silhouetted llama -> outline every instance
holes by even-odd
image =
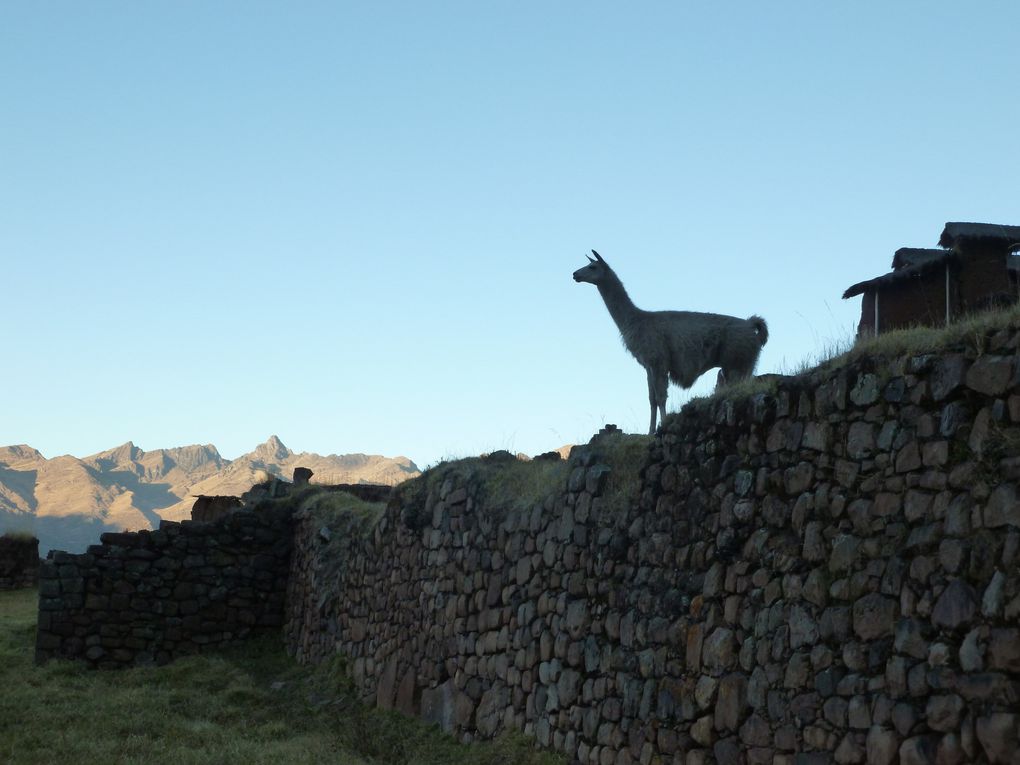
[[[719,314],[681,311],[645,311],[636,307],[629,297],[620,279],[595,250],[588,265],[574,272],[573,277],[576,282],[588,282],[596,286],[620,332],[624,345],[646,370],[651,414],[649,433],[655,434],[657,408],[660,423],[664,420],[669,380],[685,389],[690,388],[703,373],[715,367],[721,367],[716,386],[748,377],[752,374],[762,347],[769,338],[765,320],[755,315],[745,319]]]

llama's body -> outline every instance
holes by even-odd
[[[634,305],[614,271],[593,250],[596,260],[574,273],[575,281],[595,284],[619,330],[625,346],[647,372],[651,412],[650,433],[655,431],[657,409],[660,421],[664,419],[668,385],[670,381],[685,389],[691,387],[702,374],[712,368],[720,367],[719,381],[731,382],[748,377],[752,374],[762,347],[768,339],[767,324],[756,315],[745,319],[719,314],[681,311],[644,311]]]

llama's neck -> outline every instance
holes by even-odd
[[[612,318],[626,341],[635,318],[641,313],[629,297],[621,281],[614,273],[610,271],[609,276],[596,286]]]

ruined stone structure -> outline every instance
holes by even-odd
[[[4,534],[0,536],[0,590],[17,589],[34,586],[38,577],[39,561],[38,539],[30,536],[17,536]]]
[[[81,659],[101,668],[167,662],[176,656],[235,641],[269,630],[278,632],[283,621],[285,590],[291,544],[291,520],[289,511],[272,507],[234,511],[214,523],[162,521],[159,530],[106,534],[83,555],[52,551],[39,570],[39,609],[36,661],[57,657]]]
[[[209,495],[197,495],[196,500],[192,507],[191,514],[191,519],[198,522],[207,523],[212,522],[234,511],[243,505],[242,499],[235,496]]]
[[[1001,331],[968,348],[857,365],[779,381],[776,392],[688,406],[657,435],[633,496],[621,504],[607,493],[618,476],[596,446],[576,455],[564,485],[533,506],[509,509],[487,504],[485,486],[440,467],[395,501],[367,534],[354,522],[326,529],[312,514],[297,517],[285,632],[289,649],[303,662],[343,655],[364,698],[432,721],[465,740],[516,728],[586,764],[697,763],[1015,763],[1020,722],[1020,502],[1020,392],[1016,333]]]

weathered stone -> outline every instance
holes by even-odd
[[[863,742],[863,737],[859,734],[847,733],[842,738],[833,755],[834,761],[840,765],[852,765],[856,763],[865,763],[866,752]]]
[[[853,459],[862,459],[871,456],[875,449],[875,430],[873,425],[865,422],[858,421],[851,424],[848,433],[846,448],[847,456]]]
[[[977,612],[977,596],[973,588],[963,580],[955,579],[947,586],[936,602],[932,612],[932,621],[936,626],[953,630],[971,621]]]
[[[983,512],[984,525],[989,528],[998,528],[1003,526],[1020,527],[1020,502],[1017,497],[1016,485],[1010,483],[1003,483],[994,489],[988,499]]]
[[[703,710],[708,708],[714,702],[716,691],[718,687],[718,680],[708,675],[701,675],[696,683],[694,695],[699,708]]]
[[[557,691],[560,704],[564,707],[569,707],[577,700],[582,678],[580,673],[571,669],[564,669],[557,680]]]
[[[453,733],[455,721],[455,699],[458,692],[452,679],[451,679],[436,687],[423,689],[421,699],[421,716],[425,722],[438,725],[445,733]]]
[[[993,576],[982,597],[981,613],[985,616],[991,618],[1001,615],[1004,603],[1004,590],[1006,581],[1005,577],[1000,571],[996,571]]]
[[[814,521],[810,521],[805,528],[802,555],[807,561],[818,562],[824,560],[827,554],[827,545],[822,533],[823,526],[820,522]]]
[[[804,428],[801,447],[821,452],[825,452],[829,449],[830,441],[830,427],[827,423],[813,422],[807,422]]]
[[[986,396],[999,396],[1005,392],[1013,380],[1015,363],[1014,357],[1008,356],[982,355],[969,368],[966,373],[965,382],[968,387]]]
[[[930,385],[932,397],[935,402],[942,401],[963,386],[968,364],[964,356],[957,354],[944,357],[937,362],[930,378]]]
[[[967,761],[967,755],[963,747],[960,736],[955,732],[951,732],[941,738],[937,748],[935,761],[937,765],[964,765]]]
[[[784,472],[784,484],[785,490],[788,495],[795,496],[804,492],[812,485],[812,481],[814,474],[814,469],[810,462],[800,462],[797,466],[789,468]]]
[[[764,718],[756,714],[751,714],[740,728],[739,735],[741,740],[745,746],[757,746],[761,747],[768,746],[772,741],[771,728]]]
[[[720,739],[714,746],[712,751],[716,761],[720,763],[741,763],[743,754],[743,748],[739,740],[735,735]]]
[[[387,663],[378,683],[376,695],[376,705],[384,709],[392,709],[395,699],[397,663],[396,657],[392,657]]]
[[[978,701],[1012,705],[1020,701],[1020,686],[1006,675],[995,672],[963,674],[957,677],[957,691],[966,701]]]
[[[816,622],[808,615],[807,611],[797,605],[791,608],[789,619],[790,637],[790,647],[795,650],[804,645],[812,645],[817,641],[819,634]]]
[[[869,730],[872,724],[870,706],[868,699],[862,695],[855,695],[850,699],[847,709],[847,718],[849,726],[854,729],[863,730]]]
[[[927,658],[928,650],[928,643],[924,636],[922,624],[918,620],[912,619],[901,619],[896,623],[894,648],[898,652],[919,659]]]
[[[869,730],[866,741],[867,762],[871,765],[891,765],[898,756],[899,748],[899,739],[895,732],[876,725]]]
[[[477,707],[475,718],[475,727],[480,735],[486,738],[492,737],[500,727],[504,711],[508,701],[508,693],[506,687],[498,683],[483,693]]]
[[[829,562],[829,570],[834,573],[844,572],[850,569],[855,562],[860,548],[860,541],[856,536],[850,535],[841,535],[835,540]]]
[[[959,652],[960,667],[966,672],[977,672],[984,669],[984,649],[981,643],[981,629],[972,629],[966,636],[962,643]]]
[[[782,419],[776,422],[770,430],[766,442],[766,451],[770,453],[782,450],[794,450],[799,448],[804,428],[802,423],[796,420]]]
[[[1020,629],[1012,628],[997,628],[991,630],[988,642],[987,651],[988,665],[990,669],[1014,672],[1020,672]]]
[[[828,722],[836,729],[842,729],[847,727],[847,717],[848,703],[845,699],[838,697],[831,697],[826,700],[823,705],[822,712],[825,719]]]
[[[584,637],[587,633],[591,620],[587,604],[585,600],[577,600],[570,603],[567,607],[565,625],[570,635],[574,640],[578,640]]]
[[[853,605],[853,628],[858,637],[863,640],[870,640],[892,634],[895,618],[898,610],[896,602],[889,598],[884,597],[876,593],[872,593],[863,597]]]
[[[902,743],[899,750],[900,765],[935,765],[935,756],[938,738],[928,735],[910,737]]]
[[[690,732],[694,741],[702,746],[711,746],[715,740],[715,728],[712,715],[705,715],[697,720],[691,727]]]
[[[969,413],[964,403],[956,401],[947,404],[943,409],[940,421],[939,430],[940,434],[944,437],[950,438],[956,435],[957,431],[968,423],[969,419]]]
[[[928,726],[934,731],[948,732],[958,729],[962,713],[965,708],[965,703],[962,698],[954,694],[934,695],[929,698],[926,707],[925,714]]]
[[[715,728],[720,731],[726,731],[737,732],[744,714],[748,707],[747,700],[748,681],[746,676],[741,673],[730,673],[722,678],[719,685],[714,717]]]
[[[794,689],[802,688],[806,686],[811,671],[810,656],[804,652],[799,652],[792,655],[786,666],[783,683],[784,687]]]
[[[909,490],[906,494],[903,505],[905,519],[911,522],[915,522],[925,519],[928,515],[933,503],[933,495],[927,492],[915,490]]]
[[[734,633],[727,628],[719,627],[714,630],[704,642],[703,655],[702,659],[704,666],[711,670],[723,670],[731,668],[735,665],[737,645]]]
[[[859,376],[854,386],[850,391],[849,396],[852,402],[859,406],[866,406],[871,404],[878,400],[879,394],[878,376],[868,373]]]
[[[901,473],[917,470],[921,467],[921,457],[919,445],[916,441],[912,441],[900,449],[896,456],[895,463],[895,468],[896,472]]]
[[[1020,741],[1018,741],[1018,716],[1014,714],[1001,712],[984,715],[977,718],[976,723],[976,734],[982,748],[990,763],[994,765],[1001,763],[1015,763],[1017,754],[1020,750]]]

